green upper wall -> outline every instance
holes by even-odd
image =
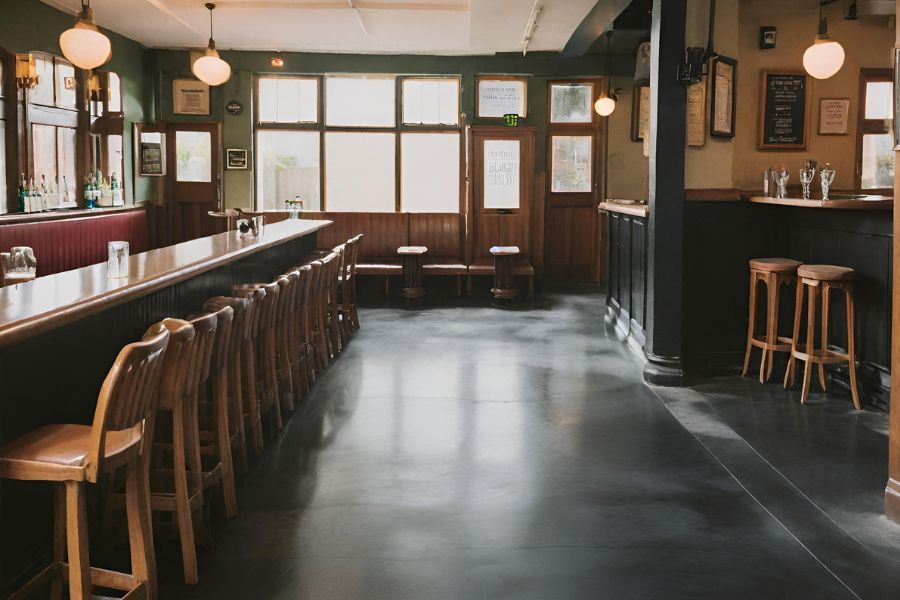
[[[123,83],[123,106],[125,122],[124,141],[124,159],[125,181],[132,181],[133,161],[132,123],[153,120],[153,83],[146,64],[149,54],[141,44],[109,31],[105,31],[112,43],[112,58],[102,69],[117,72]],[[0,47],[10,52],[43,51],[62,56],[59,44],[59,35],[74,24],[74,17],[51,7],[37,0],[0,0],[0,14],[4,15],[0,22]],[[145,192],[146,182],[138,182],[136,192],[139,199]],[[132,186],[126,186],[128,197],[132,200]]]

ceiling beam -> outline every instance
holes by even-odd
[[[632,0],[599,0],[573,33],[562,52],[563,57],[577,57],[584,56],[596,40],[603,35],[616,19],[630,4]]]

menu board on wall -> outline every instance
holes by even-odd
[[[520,204],[520,142],[516,140],[484,140],[484,193],[483,208],[488,209],[494,209],[505,210],[518,209]]]
[[[808,75],[801,73],[762,72],[761,77],[761,87],[759,139],[758,147],[762,150],[771,149],[806,149],[810,92]]]

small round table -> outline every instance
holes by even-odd
[[[401,257],[403,268],[403,287],[401,291],[402,296],[409,301],[419,300],[425,296],[426,292],[422,282],[421,268],[422,262],[422,257],[427,253],[428,248],[424,246],[406,246],[398,248],[397,252]]]

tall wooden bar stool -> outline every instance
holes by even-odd
[[[747,341],[742,376],[747,375],[753,347],[761,348],[761,358],[759,378],[760,383],[764,383],[770,378],[774,362],[774,351],[790,353],[792,338],[778,337],[778,310],[781,285],[790,285],[796,278],[797,268],[802,264],[798,261],[784,258],[760,258],[749,260],[750,277],[748,326]],[[757,311],[760,283],[765,284],[767,292],[767,314],[762,335],[757,334]]]
[[[496,301],[500,301],[510,303],[515,299],[518,294],[515,284],[515,275],[514,271],[515,261],[520,253],[520,249],[516,246],[506,246],[500,247],[496,246],[489,249],[494,259],[494,286],[491,291]]]
[[[293,316],[288,334],[288,343],[292,346],[291,351],[293,378],[295,385],[295,396],[298,400],[310,392],[310,384],[309,369],[307,364],[310,359],[308,344],[308,321],[306,313],[308,305],[311,266],[305,265],[291,269],[285,275],[295,274],[297,278],[291,311]]]
[[[260,386],[257,378],[263,375],[257,371],[261,327],[259,322],[261,313],[260,307],[266,294],[265,290],[261,288],[236,288],[232,291],[235,297],[248,300],[245,337],[241,344],[241,352],[239,358],[241,365],[241,394],[243,402],[244,429],[250,440],[249,446],[257,456],[262,453],[264,445],[261,422],[260,404],[258,390]]]
[[[160,371],[169,337],[166,327],[160,323],[151,327],[139,342],[129,344],[122,349],[101,387],[92,426],[62,424],[45,426],[18,438],[0,449],[0,478],[19,480],[52,482],[54,491],[54,521],[51,564],[22,588],[10,595],[9,599],[24,600],[50,581],[52,598],[57,599],[62,595],[62,580],[67,579],[70,599],[84,600],[92,597],[93,586],[125,591],[128,598],[156,598],[156,567],[149,506],[150,500],[145,461],[145,426],[152,426],[160,378]],[[90,563],[85,483],[96,483],[101,475],[108,474],[121,467],[126,468],[126,511],[128,523],[132,574],[120,573],[92,567]]]
[[[203,310],[209,312],[216,312],[227,305],[234,311],[229,342],[224,349],[225,359],[226,383],[225,387],[228,401],[228,427],[230,442],[238,469],[242,475],[248,473],[248,457],[246,435],[244,425],[244,411],[241,356],[243,351],[242,346],[249,341],[249,321],[251,300],[247,298],[239,298],[219,296],[211,298],[204,303]]]
[[[422,283],[422,265],[424,255],[428,252],[428,248],[424,246],[405,246],[397,248],[397,252],[401,257],[403,265],[403,286],[401,293],[408,303],[419,301],[426,295],[426,291]]]
[[[275,279],[279,289],[279,300],[275,330],[276,340],[276,368],[281,394],[282,408],[285,418],[293,412],[296,404],[299,400],[298,382],[294,369],[295,360],[293,355],[296,348],[293,338],[296,331],[294,305],[300,276],[298,272],[289,272]]]
[[[310,365],[310,381],[314,380],[327,364],[325,357],[326,352],[323,348],[324,338],[320,324],[322,313],[320,306],[322,298],[323,266],[321,261],[315,260],[307,264],[311,268],[307,312],[307,331],[309,351],[311,356]]]
[[[259,313],[256,352],[257,398],[261,417],[271,411],[274,415],[275,424],[278,431],[283,430],[283,423],[280,391],[277,370],[277,335],[276,330],[280,296],[280,289],[277,282],[263,284],[246,284],[234,287],[234,291],[236,295],[243,290],[263,289],[265,293],[258,305]]]
[[[797,272],[799,279],[793,329],[793,342],[784,384],[785,388],[794,383],[796,361],[805,361],[801,398],[801,403],[806,403],[809,391],[813,365],[818,365],[818,375],[820,386],[826,391],[825,365],[848,363],[852,399],[856,410],[861,408],[857,387],[855,365],[855,311],[853,285],[855,271],[850,268],[828,265],[802,265]],[[845,299],[847,330],[847,353],[833,351],[828,348],[828,333],[830,314],[830,293],[832,289],[843,290]],[[807,322],[805,343],[801,345],[799,341],[804,292],[807,288]],[[816,304],[821,296],[822,312],[820,321],[821,335],[821,344],[818,349],[815,344],[816,324]]]
[[[356,287],[356,276],[360,244],[364,236],[360,234],[347,241],[346,245],[344,269],[340,276],[341,288],[340,311],[347,328],[347,336],[352,335],[352,331],[360,328],[357,306]]]

